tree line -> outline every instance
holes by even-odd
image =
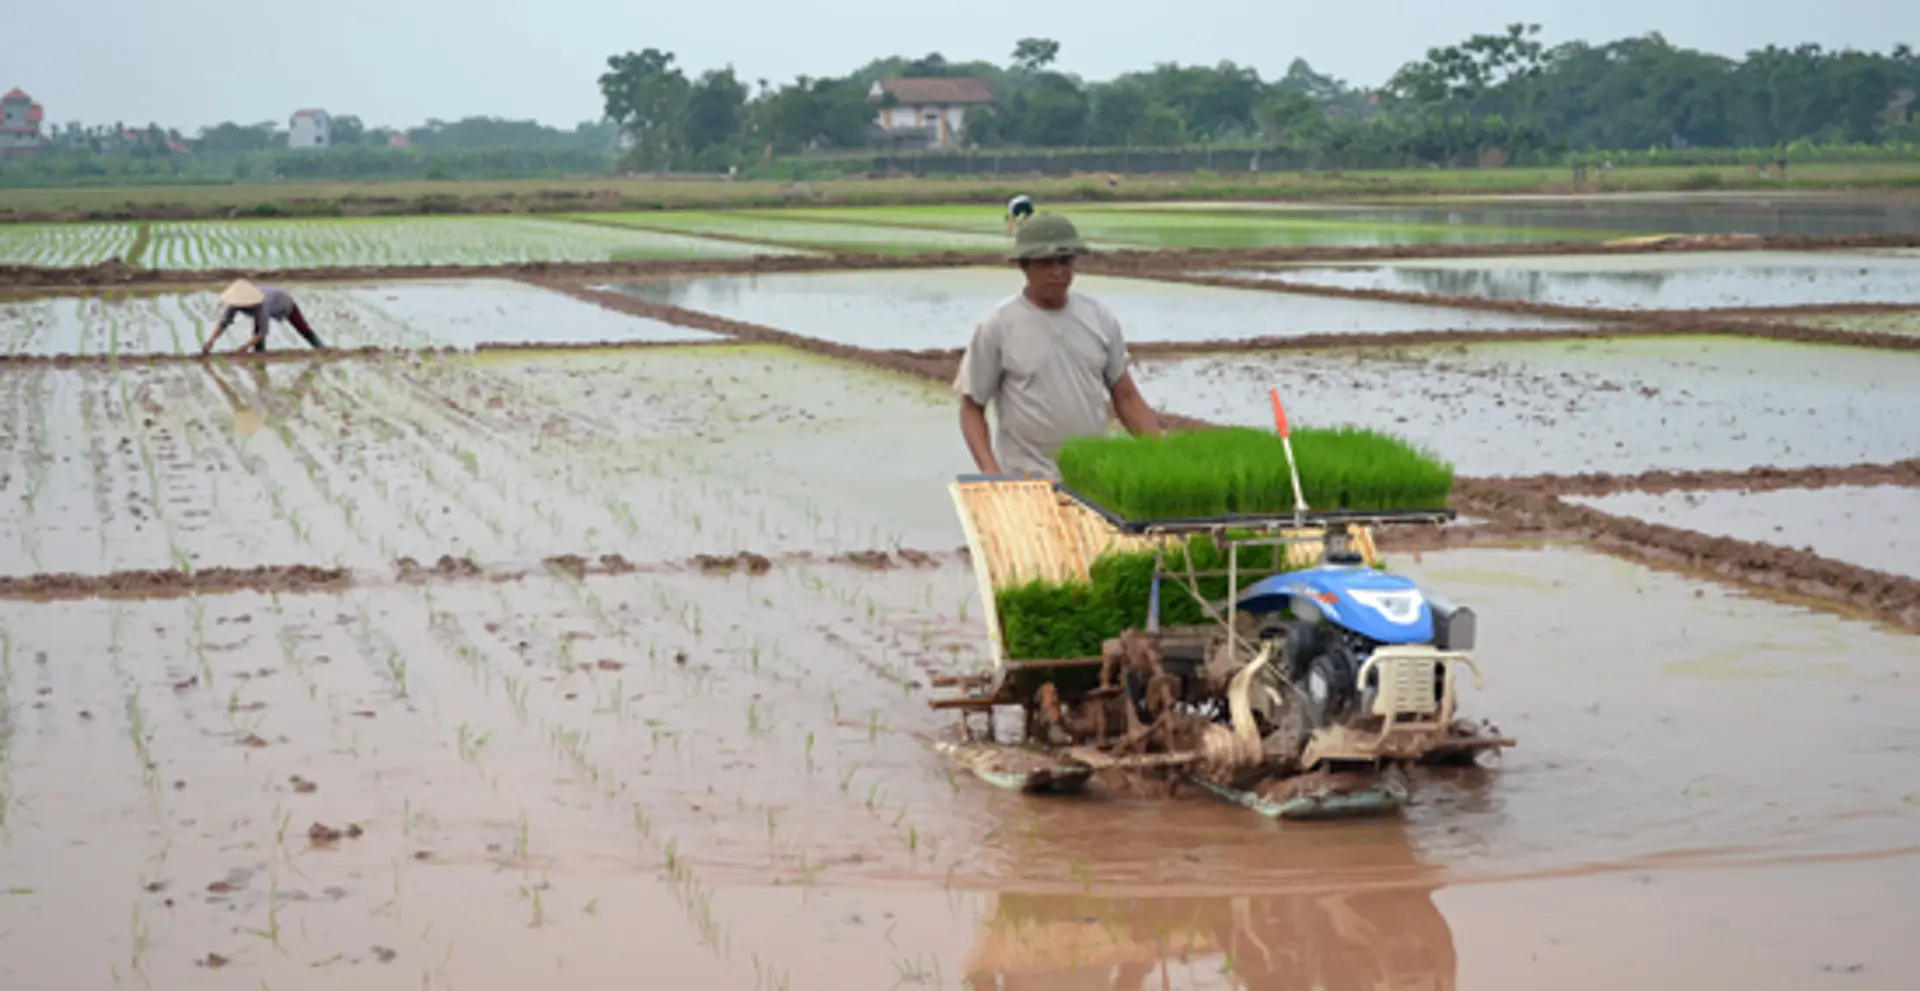
[[[1542,44],[1538,24],[1515,24],[1431,49],[1377,86],[1355,86],[1297,58],[1275,79],[1227,60],[1211,66],[1165,63],[1095,82],[1058,69],[1061,45],[1051,39],[1020,38],[1005,63],[947,60],[938,53],[876,59],[842,76],[743,79],[731,66],[694,73],[657,47],[612,55],[597,81],[604,116],[569,129],[489,117],[430,121],[409,129],[369,127],[351,113],[333,117],[332,147],[320,153],[287,149],[284,123],[221,123],[189,137],[156,124],[50,127],[50,145],[34,158],[0,162],[0,186],[224,181],[271,178],[441,178],[597,173],[618,169],[777,172],[768,163],[838,162],[840,171],[863,168],[876,154],[896,151],[867,98],[874,81],[897,77],[979,76],[991,85],[997,104],[968,114],[959,140],[976,155],[1026,151],[1026,158],[1078,149],[1239,148],[1256,167],[1375,168],[1653,160],[1719,162],[1751,154],[1919,157],[1920,62],[1906,43],[1882,53],[1773,45],[1731,58],[1673,45],[1657,33],[1603,43]]]
[[[472,178],[604,173],[615,166],[620,156],[620,131],[611,121],[588,121],[566,130],[532,121],[477,116],[454,121],[431,119],[413,128],[367,127],[357,115],[343,114],[331,118],[330,147],[322,151],[288,149],[286,124],[269,120],[250,124],[223,122],[188,136],[157,124],[88,126],[78,122],[48,127],[46,146],[36,156],[0,162],[0,186],[226,182],[254,179]]]
[[[947,61],[940,55],[875,60],[845,76],[745,83],[731,67],[690,75],[656,47],[612,56],[599,80],[606,116],[629,138],[631,161],[647,168],[716,168],[811,152],[869,152],[889,145],[866,98],[873,81],[890,77],[979,76],[991,83],[998,103],[984,112],[969,109],[961,141],[971,149],[1164,148],[1210,145],[1271,147],[1304,164],[1371,167],[1559,162],[1584,152],[1706,148],[1780,149],[1793,145],[1888,145],[1913,150],[1920,63],[1905,43],[1886,52],[1832,51],[1815,44],[1758,49],[1734,59],[1673,45],[1657,33],[1597,45],[1576,41],[1549,47],[1538,40],[1538,24],[1516,24],[1429,50],[1376,87],[1355,87],[1296,58],[1277,79],[1226,60],[1214,66],[1163,64],[1095,83],[1055,68],[1062,46],[1051,39],[1021,38],[1005,64]]]

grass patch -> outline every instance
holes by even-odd
[[[1233,427],[1144,437],[1114,436],[1071,438],[1062,447],[1057,459],[1064,484],[1109,510],[1130,520],[1292,512],[1294,497],[1285,449],[1279,434],[1251,428]],[[1311,508],[1362,510],[1443,508],[1451,489],[1454,470],[1439,458],[1389,434],[1356,427],[1298,428],[1290,436],[1306,501]]]

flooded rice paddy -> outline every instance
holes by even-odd
[[[335,348],[471,348],[480,344],[627,343],[711,341],[718,335],[610,311],[555,292],[508,280],[474,280],[460,283],[406,282],[366,286],[342,285],[289,286],[321,341]],[[0,301],[0,354],[32,356],[74,355],[106,357],[198,353],[219,314],[216,286],[200,292],[57,297]],[[267,340],[268,350],[307,349],[308,344],[284,323],[274,323]],[[250,316],[238,316],[215,348],[239,348],[255,330]]]
[[[1400,262],[1277,267],[1263,271],[1232,271],[1219,274],[1305,285],[1621,310],[1675,310],[1861,303],[1920,303],[1920,260],[1886,253],[1697,252],[1671,255],[1566,256],[1494,259],[1432,259]]]
[[[1758,492],[1726,491],[1676,492],[1657,494],[1632,492],[1577,499],[1600,510],[1721,536],[1806,549],[1868,568],[1920,579],[1920,489],[1902,486],[1880,485],[1777,490]]]
[[[1708,194],[1614,194],[1585,197],[1454,197],[1437,204],[1386,204],[1329,208],[1305,205],[1298,212],[1342,221],[1424,225],[1466,225],[1513,229],[1589,230],[1606,234],[1747,234],[1765,236],[1834,236],[1920,233],[1920,206],[1909,200],[1864,198],[1814,194],[1744,194],[1716,196]]]
[[[1142,359],[1135,375],[1149,401],[1172,411],[1221,422],[1265,427],[1273,422],[1268,388],[1278,388],[1292,422],[1317,426],[1348,423],[1396,432],[1444,456],[1464,475],[1516,475],[1699,469],[1742,470],[1759,464],[1791,467],[1899,460],[1920,452],[1920,422],[1911,413],[1920,402],[1920,355],[1716,336],[1557,342],[1526,342]]]
[[[991,309],[1019,293],[1018,272],[974,269],[692,277],[628,283],[614,287],[639,298],[869,349],[955,349],[965,347],[975,326]],[[1083,275],[1076,277],[1075,287],[1102,300],[1115,313],[1130,341],[1187,342],[1329,333],[1383,333],[1429,330],[1532,330],[1582,327],[1583,322],[1451,308],[1282,294],[1146,280]]]
[[[1485,686],[1463,688],[1464,715],[1493,720],[1520,745],[1480,769],[1421,772],[1407,812],[1382,820],[1282,825],[1191,793],[1157,800],[1106,790],[1055,800],[1002,793],[956,771],[925,743],[955,728],[926,704],[935,675],[975,669],[986,657],[979,594],[945,484],[971,468],[946,384],[646,321],[514,282],[313,286],[300,296],[329,342],[399,348],[624,341],[649,347],[129,363],[0,363],[0,887],[0,987],[507,988],[533,987],[885,988],[1678,987],[1901,989],[1919,962],[1911,894],[1920,877],[1918,638],[1812,603],[1782,601],[1565,542],[1425,551],[1383,543],[1389,566],[1476,610]],[[1266,427],[1272,386],[1297,424],[1364,423],[1410,436],[1474,476],[1885,462],[1920,455],[1920,355],[1721,337],[1519,342],[1152,358],[1135,369],[1149,402],[1170,411]],[[1015,290],[1009,273],[905,273],[683,280],[657,299],[805,335],[874,347],[959,348],[982,311]],[[1792,547],[1911,576],[1913,488],[1838,488],[1578,499],[1606,511]],[[1085,277],[1136,340],[1184,341],[1326,331],[1519,326],[1482,313]],[[0,303],[0,327],[14,355],[183,353],[210,313],[209,293]],[[163,579],[261,567],[327,569],[318,585],[266,570],[216,590]]]
[[[942,486],[963,454],[949,394],[931,384],[769,347],[500,355],[424,362],[412,359],[236,365],[216,361],[106,369],[35,366],[0,375],[0,401],[14,418],[0,470],[14,494],[0,509],[0,574],[81,573],[302,563],[386,571],[402,556],[430,563],[444,553],[497,565],[531,565],[551,554],[621,554],[635,561],[674,559],[715,549],[833,553],[892,546],[952,548],[964,541]]]

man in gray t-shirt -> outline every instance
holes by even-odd
[[[1104,305],[1084,295],[1070,293],[1074,259],[1087,251],[1074,226],[1063,217],[1040,213],[1021,224],[1012,256],[1027,276],[1024,290],[992,309],[975,328],[954,384],[960,394],[962,434],[981,473],[1059,477],[1055,458],[1062,443],[1070,437],[1107,433],[1110,408],[1132,434],[1160,433],[1159,419],[1143,398],[1128,371],[1129,358],[1120,324]],[[986,411],[989,402],[994,405],[998,428],[990,442]]]

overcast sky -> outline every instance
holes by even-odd
[[[1676,44],[1737,56],[1750,48],[1808,42],[1883,51],[1902,40],[1920,47],[1920,3],[1909,0],[1406,0],[1212,0],[1191,5],[1150,0],[962,0],[951,16],[935,15],[933,3],[896,0],[739,0],[693,3],[599,0],[331,0],[319,4],[228,0],[62,0],[31,5],[32,17],[7,17],[8,55],[0,64],[0,88],[20,86],[46,105],[50,121],[161,123],[188,132],[221,121],[285,120],[299,106],[357,114],[370,125],[413,126],[427,119],[490,115],[570,126],[601,113],[596,81],[610,54],[652,46],[673,52],[689,74],[730,64],[746,82],[844,73],[878,55],[940,53],[950,59],[984,58],[1004,64],[1018,36],[1051,37],[1063,43],[1060,67],[1095,81],[1161,61],[1210,64],[1228,58],[1273,79],[1297,56],[1353,84],[1376,84],[1426,49],[1519,20],[1541,23],[1546,41],[1603,41],[1657,30]]]

